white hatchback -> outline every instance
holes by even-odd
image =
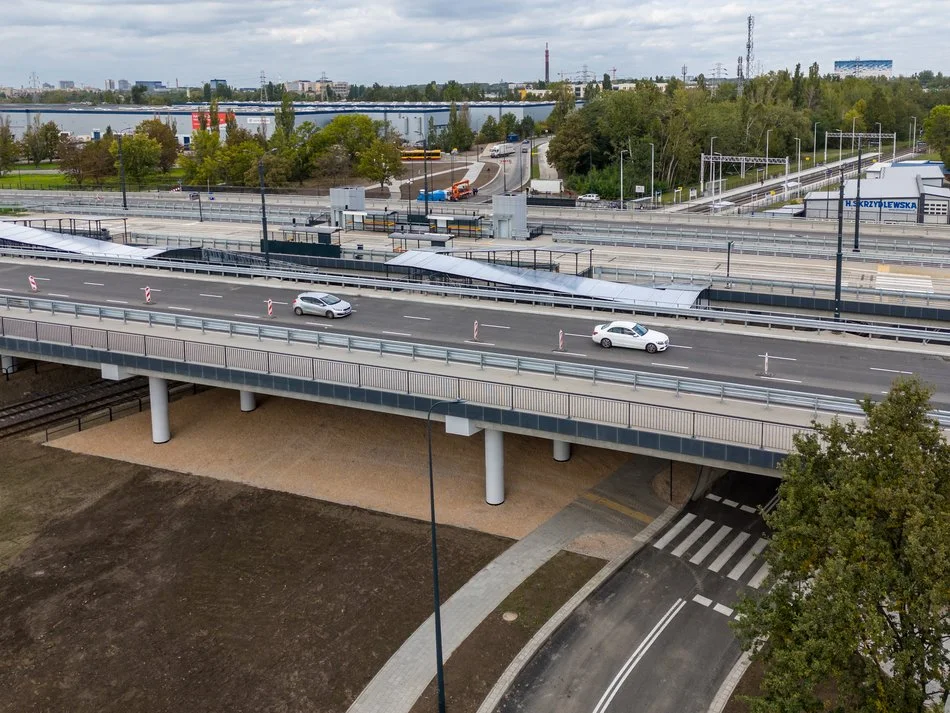
[[[352,311],[351,304],[336,296],[328,293],[318,292],[306,292],[298,295],[293,304],[293,312],[298,315],[308,314],[319,315],[332,319],[349,315]]]
[[[615,321],[595,326],[592,336],[592,341],[604,348],[619,347],[642,349],[652,354],[661,351],[665,351],[669,345],[669,340],[666,334],[648,328],[636,322],[628,321]]]
[[[584,202],[591,202],[589,203],[599,202],[601,199],[599,194],[591,193],[578,196],[577,201]]]

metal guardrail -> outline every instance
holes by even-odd
[[[497,289],[440,284],[299,270],[280,270],[155,259],[136,259],[107,256],[82,256],[64,253],[0,248],[0,255],[46,259],[181,271],[186,273],[244,277],[258,277],[352,288],[361,287],[390,291],[408,291],[432,295],[467,297],[479,300],[505,301],[574,309],[580,308],[615,313],[633,313],[774,328],[784,328],[792,330],[829,331],[897,340],[918,341],[927,344],[950,344],[950,330],[894,324],[840,320],[825,318],[699,307],[679,308],[659,303],[628,303],[518,291],[512,288]]]
[[[512,371],[517,374],[530,373],[581,379],[594,383],[605,382],[636,388],[641,387],[716,398],[808,409],[816,414],[820,412],[859,416],[864,413],[854,399],[701,379],[677,377],[638,371],[498,353],[405,342],[355,335],[348,335],[187,316],[152,311],[100,306],[53,300],[0,296],[0,304],[8,309],[17,307],[78,317],[83,316],[156,326],[164,326],[237,336],[246,336],[292,344],[310,344],[320,348],[324,346],[388,355],[434,360],[447,364],[459,364]],[[950,412],[934,412],[942,425],[950,427]],[[70,339],[74,340],[73,331],[69,328]]]

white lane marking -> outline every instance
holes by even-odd
[[[713,609],[717,612],[726,616],[729,617],[733,614],[733,609],[724,605],[718,603],[714,605]]]
[[[671,607],[667,612],[657,623],[625,663],[607,688],[595,707],[592,713],[604,713],[607,709],[621,687],[635,667],[669,624],[688,602],[680,598]]]
[[[261,317],[257,315],[252,315],[237,313],[235,313],[234,316],[243,318],[252,319],[261,319]]]
[[[726,548],[708,567],[709,570],[718,573],[722,568],[734,555],[742,545],[750,536],[748,533],[742,532],[736,535]]]
[[[749,585],[754,588],[758,589],[769,573],[769,567],[768,563],[764,563],[756,573],[749,581]]]
[[[744,505],[740,505],[740,510],[747,513],[754,513],[757,511],[753,507],[743,504]]]
[[[738,506],[738,502],[728,499],[723,499],[723,504],[734,508]]]
[[[38,281],[47,281],[51,280],[51,278],[45,277],[36,277],[34,278]]]
[[[69,295],[58,293],[47,293],[48,295],[52,297],[69,298]]]
[[[592,334],[583,334],[569,333],[565,333],[565,336],[575,337],[586,338],[591,338]]]
[[[692,601],[701,605],[707,607],[712,604],[712,600],[704,596],[698,594],[694,596]]]
[[[162,292],[163,290],[159,288],[150,288],[150,292]],[[142,292],[146,288],[142,287],[140,288],[139,288]]]
[[[208,294],[204,293],[200,293],[199,296],[210,298],[215,298],[222,299],[223,297],[222,295]]]
[[[891,373],[899,374],[904,375],[911,375],[914,373],[910,371],[906,371],[884,368],[869,367],[870,370]]]
[[[711,493],[708,493],[705,497],[708,499],[718,502],[722,500],[723,499],[719,496]]]
[[[104,286],[104,283],[92,282],[85,282],[82,284],[86,285],[93,286]]]
[[[171,310],[188,311],[192,311],[192,308],[184,307],[172,306],[168,306],[164,308],[167,309]]]
[[[760,376],[761,379],[779,382],[792,383],[801,384],[802,382],[801,380],[797,380],[784,378],[772,377],[764,376]]]
[[[495,346],[495,344],[493,343],[489,343],[481,341],[467,340],[465,340],[464,343],[473,344],[483,346]]]
[[[676,525],[672,528],[660,539],[653,545],[658,549],[662,549],[680,534],[685,527],[696,517],[694,513],[687,513],[678,521]]]
[[[736,566],[728,573],[727,578],[734,580],[738,580],[745,571],[751,564],[754,559],[768,544],[768,540],[760,537],[751,549],[747,552]]]
[[[765,358],[766,356],[770,359],[789,361],[797,361],[797,358],[791,358],[779,356],[761,354],[757,356],[760,358]]]
[[[105,300],[107,303],[120,304],[129,304],[129,302],[124,300],[120,300],[109,299]]]
[[[305,322],[305,324],[314,326],[325,327],[330,328],[328,327],[333,327],[334,325],[326,323],[310,322]]]
[[[407,319],[420,320],[427,321],[431,321],[431,318],[418,316],[404,315],[402,316]]]
[[[0,291],[8,292],[12,292],[14,290],[10,288],[0,288]]]
[[[680,557],[710,528],[714,524],[712,520],[706,519],[695,528],[672,552],[673,556]]]
[[[380,333],[393,336],[412,337],[411,333],[388,331],[384,330]]]
[[[733,528],[723,525],[704,545],[689,561],[692,564],[701,564],[726,536]]]
[[[271,300],[272,304],[279,305],[287,305],[290,303],[286,302],[279,301],[273,300]],[[267,299],[263,301],[266,303]]]
[[[659,367],[673,368],[674,369],[688,370],[691,368],[687,366],[676,365],[661,363],[651,363],[651,365]]]
[[[551,351],[557,352],[562,355],[568,355],[578,357],[585,357],[589,356],[587,354],[568,352],[559,352],[556,349]]]
[[[491,328],[504,329],[510,329],[510,327],[508,326],[499,325],[491,324],[480,324],[481,327]]]
[[[779,494],[775,493],[770,499],[763,507],[763,512],[768,513],[777,506],[779,499]]]
[[[680,345],[669,344],[667,348],[675,348],[690,349],[694,348],[692,346]]]

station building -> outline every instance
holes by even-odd
[[[866,178],[862,178],[860,188],[860,216],[863,221],[892,222],[911,222],[933,224],[950,224],[950,188],[945,187],[945,170],[942,163],[927,161],[903,161],[890,164],[876,164],[869,170]],[[805,218],[837,219],[839,191],[811,191],[805,198]],[[849,179],[844,183],[844,220],[854,220],[856,210],[857,190],[857,179]]]
[[[0,104],[0,118],[9,118],[14,136],[20,138],[37,114],[43,122],[54,121],[63,131],[82,140],[100,138],[110,127],[114,133],[127,133],[144,120],[156,118],[175,123],[180,143],[187,146],[193,131],[198,130],[198,114],[210,110],[207,103],[190,103],[176,106],[61,105]],[[358,102],[303,102],[294,104],[296,123],[311,122],[321,128],[338,116],[364,114],[373,120],[388,123],[392,130],[410,142],[422,139],[431,122],[438,130],[448,125],[451,102],[400,102],[380,103]],[[468,108],[470,128],[477,132],[490,115],[498,121],[504,113],[512,113],[519,122],[529,116],[536,122],[546,119],[553,110],[554,102],[545,101],[497,102],[457,102],[457,109]],[[227,112],[234,112],[239,125],[253,132],[261,130],[269,137],[274,131],[274,112],[281,104],[274,102],[234,102],[218,104],[221,125]]]

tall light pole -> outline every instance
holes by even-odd
[[[709,154],[710,158],[710,164],[711,168],[715,165],[712,163],[713,149],[713,143],[718,137],[713,135],[710,139],[710,150]],[[713,196],[715,199],[715,182],[713,182]],[[715,177],[713,174],[713,181],[715,181]]]
[[[882,126],[881,122],[874,122],[878,128],[878,152],[882,154]]]
[[[622,211],[624,207],[623,196],[623,189],[624,185],[623,178],[623,155],[628,151],[625,149],[621,149],[620,154],[620,208]]]
[[[273,153],[277,148],[267,151],[259,157],[258,162],[259,184],[260,188],[261,206],[262,236],[262,244],[264,251],[265,263],[265,267],[269,268],[269,241],[267,227],[265,194],[264,167],[263,159],[265,154]]]
[[[839,166],[840,172],[840,180],[838,206],[837,250],[836,257],[835,287],[834,308],[834,319],[839,321],[841,310],[841,290],[843,257],[842,253],[843,227],[844,190],[845,176],[843,165]]]
[[[913,115],[913,125],[911,143],[911,150],[916,154],[917,146],[917,117]]]
[[[766,162],[765,167],[766,181],[769,176],[769,166],[768,162],[769,154],[769,136],[772,130],[773,129],[768,129],[766,133],[766,139],[765,156]]]
[[[126,185],[125,176],[124,161],[122,145],[122,135],[120,132],[117,136],[120,176],[120,181],[122,196],[122,202],[123,210],[127,210]]]
[[[813,137],[813,167],[817,165],[817,128],[820,122],[814,122]]]
[[[718,161],[719,165],[719,203],[720,203],[719,207],[721,210],[722,196],[722,187],[721,183],[722,179],[722,163],[721,158],[722,154],[719,152],[715,152],[714,155],[720,157]],[[714,193],[713,207],[715,210],[716,204],[716,199],[715,201],[717,179],[715,173],[715,164],[713,165]]]
[[[651,153],[651,179],[650,183],[651,191],[651,206],[655,207],[655,201],[654,178],[654,170],[655,148],[654,143],[650,143]]]
[[[434,409],[441,405],[449,405],[465,403],[460,398],[451,400],[442,400],[432,403],[427,412],[427,435],[431,538],[431,550],[433,577],[433,596],[437,677],[438,703],[438,713],[445,713],[446,708],[443,665],[438,562],[434,490],[431,417]]]
[[[861,204],[860,197],[861,168],[862,158],[862,148],[860,138],[858,141],[858,153],[857,172],[856,177],[857,181],[856,186],[855,213],[855,232],[854,237],[853,252],[860,252],[859,239],[860,213],[860,208]]]
[[[856,126],[856,116],[854,116],[852,120],[852,125],[851,148],[852,153],[855,147],[854,144],[855,139],[854,135]]]
[[[800,173],[801,175],[801,139],[797,137],[793,138],[795,139],[797,146],[797,168],[798,188],[796,191],[796,195],[799,194],[802,179]]]

